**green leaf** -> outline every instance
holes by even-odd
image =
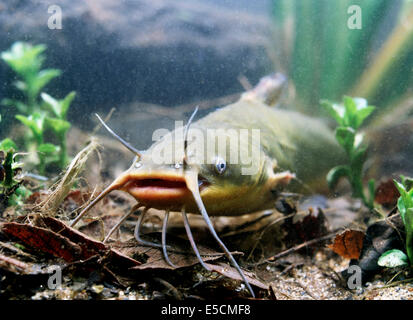
[[[3,185],[7,187],[8,187],[12,186],[13,182],[13,176],[14,176],[12,167],[13,159],[13,154],[14,154],[13,150],[9,150],[6,154],[5,158],[3,162],[3,166],[5,173],[5,177],[3,181]]]
[[[367,153],[366,154],[367,148],[367,146],[359,146],[357,149],[353,150],[352,149],[351,158],[351,164],[350,164],[353,171],[354,172],[356,172],[361,173],[362,171],[363,166],[366,159]]]
[[[356,110],[358,111],[363,109],[366,108],[367,108],[367,100],[363,98],[359,97],[355,97],[353,98],[352,98],[356,106]]]
[[[340,126],[340,127],[336,128],[336,138],[340,145],[345,149],[348,154],[351,154],[354,145],[355,137],[355,132],[352,128]]]
[[[57,69],[46,69],[40,71],[31,82],[28,89],[33,96],[37,96],[41,89],[49,83],[53,78],[58,77],[61,73],[61,71]]]
[[[393,180],[393,181],[400,194],[400,195],[404,196],[403,195],[407,194],[407,191],[404,185],[404,184],[401,183],[394,179]]]
[[[357,107],[356,103],[352,97],[348,96],[344,96],[343,99],[344,104],[347,114],[352,115],[356,114],[357,108]]]
[[[346,124],[354,129],[358,129],[367,117],[374,111],[375,107],[367,105],[367,100],[363,98],[353,98],[345,95],[343,99],[346,111]]]
[[[412,178],[401,175],[402,183],[409,192],[413,191],[413,180]]]
[[[9,138],[4,138],[0,143],[0,150],[8,151],[8,150],[12,149],[17,150],[17,147],[15,143]]]
[[[75,91],[71,91],[63,100],[60,101],[61,105],[61,119],[65,119],[67,115],[68,110],[72,102],[76,95],[76,93]]]
[[[68,121],[56,118],[52,118],[48,117],[46,119],[47,124],[51,127],[54,132],[58,134],[63,134],[67,132],[70,128],[71,124]]]
[[[41,95],[41,97],[45,103],[46,106],[52,111],[55,116],[60,118],[61,110],[61,106],[58,100],[49,95],[49,94],[42,92]]]
[[[44,101],[46,106],[54,113],[55,117],[59,118],[64,120],[66,118],[67,112],[70,106],[70,105],[76,94],[73,90],[65,98],[61,100],[58,100],[46,93],[41,93],[41,96]]]
[[[26,92],[28,88],[27,84],[23,81],[18,80],[13,83],[16,88],[21,91]]]
[[[41,113],[36,112],[31,115],[27,117],[26,117],[22,115],[16,115],[16,118],[29,128],[33,133],[36,138],[36,139],[39,144],[43,140],[42,133],[43,135],[44,125],[45,115]]]
[[[27,79],[31,76],[37,73],[40,69],[44,59],[42,52],[46,50],[46,45],[39,45],[33,46],[30,44],[23,42],[15,42],[9,51],[6,51],[1,54],[1,58],[17,73],[25,79]]]
[[[413,265],[413,208],[409,208],[406,212],[404,219],[404,223],[406,232],[406,251],[411,264]]]
[[[8,98],[1,100],[1,104],[5,106],[16,107],[18,111],[24,114],[27,114],[28,112],[28,106],[23,102],[18,100],[10,99],[6,99]]]
[[[52,154],[56,153],[60,150],[59,146],[54,145],[50,143],[46,143],[38,146],[38,152],[44,153],[47,154]]]
[[[378,265],[384,267],[393,268],[403,266],[407,266],[408,264],[408,258],[406,254],[400,250],[396,249],[392,249],[392,250],[387,251],[381,255],[378,261]]]
[[[59,156],[58,154],[54,154],[52,155],[48,155],[46,159],[45,158],[45,163],[48,164],[53,163],[57,163],[59,160]]]
[[[372,106],[368,106],[368,107],[362,109],[358,111],[357,112],[355,122],[356,129],[359,128],[364,121],[375,109],[376,108]]]
[[[351,128],[356,129],[358,128],[354,125],[356,124],[356,119],[357,107],[355,102],[352,98],[348,96],[344,96],[343,100],[345,108],[345,122],[346,126],[353,127]]]
[[[397,204],[398,209],[401,215],[403,221],[406,226],[406,217],[405,217],[407,210],[413,208],[413,188],[408,191],[407,190],[406,185],[411,183],[406,182],[409,181],[403,176],[401,176],[402,182],[402,183],[398,182],[397,180],[393,180],[395,185],[398,190],[400,194]]]
[[[334,189],[338,182],[342,177],[349,177],[350,175],[350,171],[348,167],[343,165],[344,166],[339,166],[335,167],[328,172],[327,177],[327,182],[330,189]]]
[[[327,100],[321,100],[321,106],[329,113],[332,118],[336,120],[336,121],[340,126],[344,126],[345,125],[343,120],[344,116],[344,107],[336,104],[334,104]]]
[[[400,213],[403,222],[405,225],[405,219],[406,209],[407,211],[405,203],[402,197],[399,197],[398,201],[397,202],[397,207]]]
[[[29,117],[28,117],[21,115],[16,115],[16,119],[17,119],[30,129],[31,129],[33,133],[38,134],[40,133],[35,121]]]
[[[356,133],[354,140],[354,144],[353,148],[355,149],[360,148],[362,147],[362,143],[364,139],[364,134],[362,133]]]
[[[28,198],[32,193],[32,192],[23,185],[20,185],[10,197],[8,203],[9,206],[21,206],[24,204],[24,200]],[[25,247],[19,244],[18,244],[14,246],[24,250],[26,248]]]

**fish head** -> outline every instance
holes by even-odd
[[[198,213],[200,200],[209,215],[239,215],[273,206],[274,195],[278,189],[286,185],[294,177],[289,172],[275,173],[276,166],[273,159],[269,159],[261,149],[259,141],[246,132],[242,134],[237,130],[211,130],[194,124],[188,132],[186,147],[185,148],[184,128],[179,128],[164,135],[142,154],[140,158],[136,158],[131,167],[114,182],[118,189],[129,193],[143,206],[163,210],[180,211],[184,206],[187,212]]]

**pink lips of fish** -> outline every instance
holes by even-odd
[[[202,189],[208,185],[205,181],[198,181],[198,177],[196,172],[187,172],[183,175],[178,173],[168,171],[166,172],[147,173],[143,172],[126,172],[116,179],[108,189],[113,190],[121,190],[130,194],[143,206],[158,209],[167,209],[180,211],[183,206],[192,207],[195,206],[193,189],[192,191],[189,186],[197,186],[197,193],[202,192]]]

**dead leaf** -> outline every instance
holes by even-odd
[[[50,217],[46,217],[36,216],[33,221],[36,226],[43,227],[53,231],[58,234],[67,238],[81,247],[81,259],[87,259],[94,255],[101,253],[107,249],[106,245],[100,242],[88,237],[80,232],[66,225],[62,222],[54,218]]]
[[[78,190],[71,190],[66,197],[64,201],[70,201],[75,203],[78,207],[82,205],[86,202],[87,202],[90,197],[90,193],[89,192],[85,192]]]
[[[381,182],[376,190],[375,195],[375,201],[380,204],[386,207],[392,207],[396,205],[397,201],[400,196],[400,194],[395,185],[393,179],[388,179],[388,180]]]
[[[308,241],[314,239],[319,238],[327,234],[326,221],[323,211],[319,208],[315,210],[310,208],[307,215],[300,221],[293,224],[299,236],[302,241]]]
[[[37,205],[41,203],[49,196],[49,192],[47,191],[38,191],[34,192],[27,198],[25,203],[28,204]]]
[[[72,262],[89,259],[91,257],[96,255],[107,258],[109,262],[120,267],[129,268],[135,266],[140,265],[140,262],[127,256],[116,250],[112,249],[101,242],[97,241],[66,225],[62,222],[52,217],[43,217],[36,214],[33,218],[34,225],[25,224],[12,222],[0,224],[0,228],[3,233],[17,238],[27,246],[63,259],[68,262]]]
[[[306,211],[299,212],[291,218],[285,220],[285,222],[283,225],[283,229],[287,233],[283,240],[287,247],[292,247],[296,245],[300,244],[316,239],[320,238],[328,234],[326,223],[326,219],[323,212],[320,208],[314,209],[310,208]],[[317,243],[311,246],[306,246],[306,250],[312,251],[319,246]]]
[[[112,246],[124,254],[130,257],[140,257],[139,260],[145,260],[141,265],[131,268],[140,270],[147,269],[176,269],[168,264],[165,260],[161,249],[144,246],[139,245],[135,239],[130,239],[132,240],[123,243],[119,242],[113,244]],[[188,242],[188,241],[168,234],[168,246],[172,249],[168,249],[168,257],[176,266],[178,268],[193,266],[199,262]],[[210,248],[198,244],[197,247],[204,261],[211,261],[216,260],[224,256],[224,253],[216,251]],[[158,242],[155,236],[159,233],[152,233],[144,236],[147,241]],[[240,253],[234,252],[232,254],[238,254]]]
[[[405,246],[404,240],[405,238],[404,232],[405,228],[399,213],[389,217],[384,220],[378,221],[372,224],[367,229],[363,241],[363,247],[360,256],[357,261],[351,261],[349,266],[356,265],[362,270],[363,275],[362,279],[363,283],[369,281],[382,267],[377,264],[378,260],[383,253],[391,249],[398,249],[402,250]],[[345,269],[342,274],[346,280],[354,273],[349,272]]]
[[[359,231],[355,230],[345,230],[343,233],[336,235],[333,244],[328,245],[329,248],[342,257],[346,259],[358,259],[362,250],[363,246],[364,232]]]
[[[62,222],[54,218],[50,217],[41,217],[39,216],[34,220],[36,224],[43,224],[52,230],[68,238],[73,242],[77,244],[81,247],[82,251],[82,259],[87,259],[95,255],[107,255],[107,257],[114,261],[111,262],[119,264],[122,266],[129,267],[140,265],[140,262],[125,255],[118,251],[113,249],[101,242],[97,241],[74,229],[68,226]]]
[[[63,259],[68,262],[72,262],[79,259],[82,251],[81,247],[65,237],[47,229],[26,224],[11,222],[0,224],[0,228],[2,232],[10,236],[17,238],[30,247]]]

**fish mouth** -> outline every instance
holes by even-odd
[[[193,202],[193,196],[187,185],[186,178],[184,175],[180,175],[167,173],[159,173],[155,174],[131,174],[125,178],[126,183],[120,189],[132,195],[140,204],[157,209],[163,209],[180,210],[183,206]],[[202,176],[198,175],[198,184],[200,192],[209,185],[208,181]]]

